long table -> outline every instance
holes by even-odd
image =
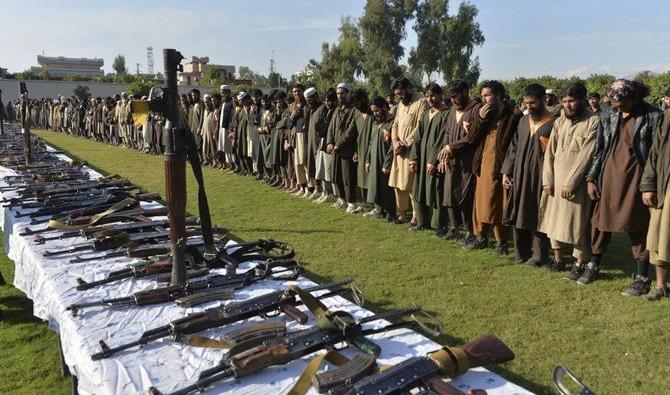
[[[48,322],[49,327],[59,333],[64,360],[70,371],[78,380],[78,393],[83,394],[141,394],[153,386],[164,392],[180,388],[195,381],[200,372],[217,364],[224,354],[224,350],[187,346],[164,338],[138,349],[133,349],[99,361],[93,361],[89,356],[100,350],[99,341],[103,340],[110,346],[135,340],[146,330],[157,327],[190,313],[229,302],[211,302],[194,308],[182,309],[173,303],[135,308],[90,308],[74,318],[65,308],[74,303],[128,295],[138,291],[157,287],[155,281],[148,278],[133,279],[81,292],[75,289],[77,277],[90,281],[102,279],[112,271],[124,268],[133,261],[127,258],[120,258],[81,263],[69,263],[74,256],[42,257],[45,250],[56,250],[84,242],[83,237],[48,242],[44,245],[34,244],[30,236],[23,237],[18,234],[27,226],[28,218],[16,218],[16,212],[3,207],[0,211],[0,222],[3,226],[5,251],[15,264],[14,286],[23,291],[34,303],[34,315]],[[307,357],[284,366],[272,367],[252,376],[220,383],[207,389],[206,394],[282,394],[288,392],[311,358]],[[378,361],[382,364],[393,365],[413,356],[420,356],[437,349],[440,345],[410,329],[399,329],[370,337],[383,349]],[[483,368],[475,368],[451,382],[464,392],[472,388],[483,388],[491,395],[504,394],[529,394],[532,393]],[[291,283],[306,288],[317,284],[301,276],[297,281],[262,281],[237,291],[233,301],[239,301],[284,288]],[[364,317],[373,313],[338,295],[324,300],[328,308],[344,310],[357,317]],[[206,337],[218,337],[227,331],[250,322],[204,331]],[[286,321],[288,330],[302,329],[315,323],[311,319],[304,325]],[[0,185],[4,185],[3,177],[14,174],[11,169],[0,167]],[[13,197],[12,193],[0,193],[0,198]],[[93,177],[102,176],[91,169],[87,169]],[[254,264],[241,265],[240,271],[247,269]],[[159,203],[153,202],[144,205],[154,208]],[[381,325],[383,321],[375,321],[371,325]],[[310,394],[318,393],[312,388]]]

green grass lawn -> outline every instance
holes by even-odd
[[[602,280],[586,287],[562,279],[563,273],[550,274],[531,268],[510,264],[510,258],[493,257],[489,251],[466,252],[455,243],[438,240],[427,233],[412,234],[403,226],[394,226],[302,200],[243,177],[205,168],[208,197],[214,223],[230,228],[236,237],[247,239],[269,236],[294,244],[298,258],[306,267],[308,276],[318,281],[327,281],[353,275],[365,288],[368,307],[376,311],[403,307],[417,303],[436,316],[444,323],[445,333],[437,342],[457,344],[486,333],[495,333],[517,353],[515,361],[492,369],[510,380],[539,393],[554,393],[550,372],[556,364],[564,363],[599,393],[664,393],[670,391],[670,367],[666,360],[670,317],[670,300],[650,303],[620,295],[620,291],[629,281],[633,268],[628,241],[617,236],[604,260]],[[149,190],[164,193],[163,158],[51,132],[37,131],[37,135],[104,173],[118,173]],[[12,371],[3,370],[3,383],[10,377],[26,378],[34,388],[52,386],[58,373],[54,356],[38,358],[32,345],[23,344],[16,326],[28,324],[4,320],[0,343],[13,349]],[[38,331],[31,322],[31,329],[44,349],[55,348],[55,337]],[[189,176],[188,210],[197,213],[195,180]],[[31,310],[24,300],[21,317]]]

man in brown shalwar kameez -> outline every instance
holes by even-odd
[[[448,86],[447,93],[452,103],[452,107],[447,118],[442,150],[438,154],[439,165],[437,170],[444,173],[443,205],[447,208],[450,226],[443,238],[448,239],[455,239],[459,237],[459,229],[462,225],[466,232],[463,242],[464,246],[474,242],[472,218],[472,204],[476,180],[472,170],[472,166],[476,145],[470,138],[468,131],[478,112],[481,105],[469,97],[469,86],[464,80],[454,80]]]
[[[488,242],[487,232],[492,229],[496,242],[494,253],[498,255],[508,254],[509,227],[503,224],[504,209],[507,204],[507,197],[502,184],[501,168],[508,147],[515,133],[522,114],[516,107],[503,100],[505,93],[503,85],[498,81],[485,81],[481,86],[481,96],[484,104],[480,109],[471,128],[469,138],[477,144],[473,162],[473,171],[476,176],[473,211],[473,221],[475,241],[465,247],[469,250],[487,248]]]
[[[662,114],[660,110],[642,99],[649,94],[648,88],[638,81],[617,80],[612,83],[608,91],[612,108],[606,116],[601,117],[603,124],[595,159],[587,178],[591,198],[596,201],[592,221],[591,246],[593,255],[589,266],[590,270],[584,272],[578,282],[582,284],[587,284],[597,279],[601,259],[607,248],[613,232],[626,232],[630,239],[637,270],[630,285],[623,291],[624,295],[639,296],[650,291],[649,266],[649,253],[646,247],[646,236],[649,223],[649,211],[642,201],[641,192],[633,186],[639,185],[653,139],[659,128]]]
[[[523,89],[523,102],[529,113],[520,119],[517,130],[508,149],[501,169],[503,186],[510,192],[504,221],[512,227],[515,246],[515,262],[527,264],[533,266],[539,266],[545,261],[549,246],[549,241],[545,234],[538,231],[538,215],[542,190],[542,167],[546,150],[553,125],[556,116],[546,108],[545,89],[541,84],[531,84]]]
[[[667,287],[668,273],[670,262],[670,109],[665,111],[662,126],[655,136],[645,167],[639,189],[642,193],[643,203],[650,208],[650,223],[646,241],[651,263],[656,266],[656,285],[642,298],[649,301],[659,300],[670,295],[670,291]]]

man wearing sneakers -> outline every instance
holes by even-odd
[[[621,79],[613,82],[608,91],[612,108],[609,113],[602,117],[603,126],[598,137],[599,142],[593,164],[587,176],[589,197],[596,202],[592,220],[591,241],[592,257],[588,269],[579,282],[585,285],[596,280],[602,257],[606,250],[613,232],[626,232],[629,237],[637,270],[630,285],[623,291],[623,295],[638,296],[648,293],[650,288],[649,269],[649,253],[646,247],[646,239],[649,222],[649,210],[643,204],[641,193],[636,186],[640,185],[641,178],[654,136],[659,128],[662,115],[661,111],[642,99],[649,94],[649,89],[640,82]]]

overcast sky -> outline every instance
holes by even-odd
[[[124,54],[128,69],[134,73],[138,62],[146,73],[146,46],[154,46],[154,71],[162,71],[162,48],[175,47],[185,55],[209,56],[211,63],[245,65],[266,75],[274,49],[277,70],[286,77],[301,69],[310,58],[320,59],[321,43],[337,41],[340,16],[361,16],[365,1],[361,0],[335,0],[171,1],[134,1],[120,0],[101,2],[70,0],[63,2],[36,0],[29,1],[0,0],[0,65],[15,73],[37,65],[37,55],[104,58],[106,72],[110,72],[114,56]],[[487,42],[476,51],[480,58],[482,78],[508,78],[549,74],[559,76],[587,76],[593,72],[627,76],[641,70],[670,71],[670,3],[666,0],[647,0],[638,2],[627,0],[474,0],[480,11],[479,21]],[[416,35],[409,25],[405,44],[406,53],[416,43]],[[460,3],[451,1],[451,10],[455,11]]]

